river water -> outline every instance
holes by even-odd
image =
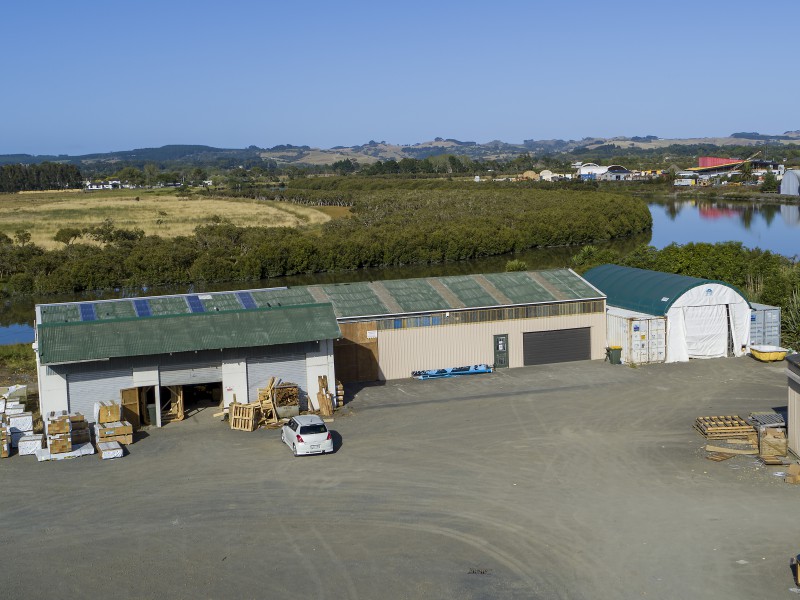
[[[743,201],[653,199],[648,201],[653,219],[652,233],[633,238],[595,245],[613,248],[624,254],[641,244],[650,244],[660,249],[672,243],[740,241],[747,247],[757,247],[794,258],[800,253],[800,205]],[[0,317],[0,345],[33,342],[34,303],[117,298],[146,295],[243,289],[291,285],[302,285],[479,273],[503,271],[507,261],[514,258],[525,261],[532,270],[569,266],[571,257],[579,251],[579,247],[530,250],[511,256],[507,255],[482,259],[432,265],[421,265],[286,277],[250,282],[195,286],[188,288],[163,288],[124,290],[93,294],[19,298],[5,301]]]

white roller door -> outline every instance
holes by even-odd
[[[191,385],[209,383],[222,382],[222,374],[221,363],[211,363],[207,364],[198,364],[178,365],[160,368],[160,382],[162,386],[177,385]]]
[[[302,396],[307,396],[306,383],[306,354],[295,353],[281,355],[247,358],[247,373],[249,402],[258,401],[258,389],[265,387],[271,376],[275,377],[281,382],[289,382],[297,384],[300,388]]]
[[[102,401],[120,402],[120,390],[133,387],[133,378],[131,369],[114,370],[74,373],[67,374],[69,408],[70,412],[80,412],[90,421],[94,421],[94,403]]]

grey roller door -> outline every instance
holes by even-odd
[[[258,400],[258,389],[266,387],[269,378],[274,376],[281,382],[289,382],[297,384],[300,388],[302,396],[307,396],[306,383],[306,354],[285,354],[281,355],[247,358],[248,393],[250,403]]]
[[[120,390],[133,387],[132,369],[120,369],[116,370],[71,373],[67,375],[69,406],[70,412],[80,412],[90,421],[94,421],[94,403],[102,401],[120,402]]]
[[[159,368],[161,386],[178,385],[189,385],[218,382],[222,382],[222,376],[221,363],[212,363],[208,364],[198,364],[178,365]]]
[[[523,333],[523,363],[526,366],[584,360],[591,360],[591,328],[582,328],[568,329],[540,332]]]

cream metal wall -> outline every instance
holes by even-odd
[[[789,362],[786,372],[788,380],[788,420],[787,425],[788,433],[788,445],[791,451],[796,455],[800,456],[800,368]]]
[[[523,333],[591,327],[591,359],[603,359],[605,354],[606,321],[604,312],[586,314],[485,322],[481,323],[421,327],[378,331],[378,357],[381,380],[409,378],[412,371],[463,366],[483,363],[492,364],[494,360],[494,335],[509,334],[509,367],[523,367]]]

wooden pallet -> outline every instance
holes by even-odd
[[[734,454],[727,453],[721,452],[711,452],[706,455],[706,459],[718,462],[733,458]]]
[[[695,422],[694,427],[697,431],[709,439],[731,438],[747,438],[755,433],[755,428],[737,415],[728,415],[724,416],[708,416],[698,417]]]
[[[229,414],[230,428],[233,430],[246,431],[250,432],[255,430],[258,426],[260,413],[260,405],[256,403],[243,404],[233,403],[229,406]]]

